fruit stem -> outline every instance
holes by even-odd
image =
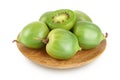
[[[16,42],[19,43],[19,41],[15,40],[13,40],[12,43]]]
[[[108,33],[106,32],[105,34],[105,38],[107,38],[108,37]]]
[[[40,40],[41,41],[45,44],[47,44],[49,40],[48,38],[44,39],[39,38],[35,38],[36,40]]]
[[[49,40],[48,37],[47,39],[43,39],[42,42],[45,44],[47,44]]]

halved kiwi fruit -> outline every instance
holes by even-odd
[[[73,27],[74,23],[75,25],[76,17],[73,11],[68,9],[58,9],[60,10],[53,11],[52,14],[49,15],[46,22],[47,22],[47,26],[48,25],[50,29],[61,28],[68,30],[69,30]]]

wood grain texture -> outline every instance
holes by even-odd
[[[26,47],[19,43],[17,43],[17,46],[18,48],[24,56],[25,56],[29,59],[38,64],[42,65],[46,67],[61,69],[65,69],[79,67],[89,63],[96,59],[100,54],[103,54],[101,53],[105,50],[106,46],[106,40],[103,40],[100,45],[99,45],[95,48],[94,49],[86,50],[79,51],[71,58],[67,60],[58,60],[51,57],[46,53],[45,47],[41,49],[37,50],[35,49],[31,49]]]

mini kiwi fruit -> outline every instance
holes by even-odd
[[[45,44],[44,43],[43,41],[47,36],[49,32],[49,30],[47,26],[44,22],[37,21],[33,21],[35,22],[32,22],[26,25],[22,30],[19,35],[17,39],[17,41],[21,43],[25,46],[29,48],[38,49],[42,48]]]
[[[69,9],[60,9],[55,11],[54,11],[48,16],[47,17],[47,21],[46,21],[48,26],[49,26],[50,29],[61,28],[68,30],[70,30],[72,28],[76,21],[76,17],[73,11]]]
[[[75,10],[74,12],[76,16],[76,22],[79,21],[85,21],[92,22],[92,19],[85,13],[81,11]]]
[[[79,21],[85,21],[92,22],[92,19],[85,13],[81,11],[75,10],[74,12],[76,16],[76,22]]]
[[[84,48],[86,50],[87,49],[91,49],[97,47],[105,38],[105,37],[102,32],[100,28],[95,24],[91,22],[85,21],[78,21],[74,27],[73,29],[73,33],[77,36],[79,42],[79,46],[81,46],[83,50]]]
[[[46,23],[47,19],[47,15],[48,17],[50,13],[51,15],[52,11],[49,11],[44,13],[40,16],[39,21],[45,22],[43,23]]]

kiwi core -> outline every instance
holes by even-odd
[[[53,18],[53,22],[56,23],[62,23],[69,19],[69,15],[66,13],[60,13],[62,14],[55,15]]]

